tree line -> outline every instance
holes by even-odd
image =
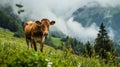
[[[14,32],[14,36],[19,37],[23,37],[23,29],[22,24],[23,24],[21,20],[18,15],[14,14],[13,11],[12,7],[9,5],[4,6],[6,7],[0,6],[0,27],[7,29],[8,29],[13,32]]]

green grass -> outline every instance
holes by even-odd
[[[78,66],[80,63],[82,67],[101,67],[101,65],[99,61],[99,59],[97,59],[94,57],[90,58],[86,58],[82,56],[80,56],[73,54],[68,51],[68,52],[63,51],[59,49],[55,49],[52,47],[45,45],[44,46],[44,52],[42,53],[38,50],[39,51],[34,51],[32,48],[28,49],[24,38],[17,38],[13,37],[13,33],[7,30],[5,30],[1,28],[0,29],[0,67],[24,67],[22,66],[27,67],[46,67],[48,63],[48,62],[52,62],[52,67],[78,67]],[[52,36],[52,39],[56,45],[60,45],[61,41],[60,43],[60,38],[53,38]],[[111,66],[107,65],[102,66],[105,67],[109,67]],[[37,44],[38,49],[39,48],[39,44]],[[110,67],[116,67],[114,65]]]
[[[52,40],[54,45],[57,47],[61,46],[60,47],[62,46],[62,43],[65,43],[61,41],[61,38],[51,37]]]

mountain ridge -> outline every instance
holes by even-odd
[[[117,35],[120,33],[119,26],[120,28],[120,22],[119,24],[120,18],[119,20],[120,16],[120,7],[116,6],[117,7],[103,7],[98,4],[99,5],[91,6],[92,7],[85,6],[77,9],[72,15],[74,18],[73,20],[78,22],[84,26],[85,27],[89,27],[91,24],[96,23],[97,26],[100,26],[101,22],[102,24],[103,22],[107,29],[110,28],[114,31],[115,38],[114,36],[115,41],[119,39],[120,39],[120,36]]]

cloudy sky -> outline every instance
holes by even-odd
[[[29,17],[30,21],[31,19],[38,20],[39,20],[43,18],[48,18],[50,20],[55,20],[56,22],[57,23],[53,26],[51,26],[52,31],[53,30],[55,30],[53,29],[58,30],[69,36],[77,38],[83,40],[81,41],[94,40],[96,37],[98,32],[98,28],[95,23],[91,24],[91,26],[86,28],[85,29],[82,25],[75,21],[73,21],[73,17],[71,16],[74,11],[81,7],[85,5],[87,5],[89,6],[88,2],[89,3],[93,2],[97,2],[101,5],[105,7],[110,6],[114,7],[120,4],[120,0],[0,0],[0,4],[3,6],[6,6],[4,5],[9,3],[14,9],[14,12],[17,14],[18,9],[15,5],[16,3],[24,5],[24,8],[22,8],[26,11],[20,15],[21,19],[23,19],[25,17]],[[109,36],[110,34],[111,38],[114,38],[114,34],[112,30],[110,28]]]

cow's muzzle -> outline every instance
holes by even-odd
[[[44,32],[44,35],[47,36],[48,34],[48,32]]]

